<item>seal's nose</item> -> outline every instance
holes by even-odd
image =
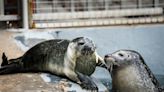
[[[88,46],[84,46],[84,50],[88,51],[92,50],[92,48]]]
[[[104,58],[107,58],[111,55],[105,55]]]

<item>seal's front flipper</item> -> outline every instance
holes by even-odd
[[[0,68],[0,75],[11,74],[15,73],[19,73],[23,71],[23,69],[21,65],[17,64],[13,63],[15,64],[12,64],[6,65]]]
[[[80,79],[81,83],[80,86],[85,89],[91,90],[95,92],[99,91],[98,90],[98,87],[97,86],[92,80],[89,76],[83,75],[83,74],[78,72],[77,74],[79,79]]]
[[[9,65],[8,64],[8,62],[7,57],[3,51],[2,57],[2,61],[1,66]]]
[[[97,64],[95,65],[103,68],[106,68],[107,70],[107,66],[103,58],[96,53],[95,52],[96,58],[96,62]]]

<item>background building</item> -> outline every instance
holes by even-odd
[[[21,27],[22,25],[21,26],[22,22],[22,3],[21,5],[22,1],[21,3],[22,0],[0,0],[0,27],[3,28],[14,26],[15,27]]]
[[[68,27],[87,26],[108,25],[132,24],[151,23],[162,23],[164,20],[164,14],[163,10],[164,6],[164,1],[162,0],[13,0],[1,0],[0,3],[0,23],[1,27],[14,27],[27,28],[25,29],[32,28],[45,28],[64,27]]]

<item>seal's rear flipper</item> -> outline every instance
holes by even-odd
[[[0,75],[11,74],[23,72],[24,69],[23,69],[21,65],[17,64],[13,63],[15,64],[6,65],[0,68]]]
[[[8,65],[8,61],[6,56],[4,52],[3,51],[2,57],[2,61],[1,66],[3,66]]]

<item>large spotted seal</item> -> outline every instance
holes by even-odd
[[[0,75],[5,74],[15,73],[22,72],[48,72],[57,75],[66,77],[75,82],[81,85],[81,87],[86,89],[97,90],[97,86],[95,84],[91,79],[89,76],[95,71],[96,66],[103,64],[103,59],[97,54],[95,45],[93,41],[88,38],[83,37],[79,37],[72,40],[72,41],[60,39],[46,41],[38,44],[29,50],[22,56],[16,59],[12,59],[8,60],[4,53],[2,57],[3,58],[3,62],[5,62],[0,69]],[[8,62],[10,61],[11,63]]]
[[[159,88],[159,84],[157,80],[154,76],[150,69],[149,68],[144,61],[142,57],[138,52],[131,50],[121,50],[114,52],[115,53],[105,55],[104,59],[106,64],[108,68],[111,73],[112,79],[112,90],[115,92],[161,92],[163,91]]]

